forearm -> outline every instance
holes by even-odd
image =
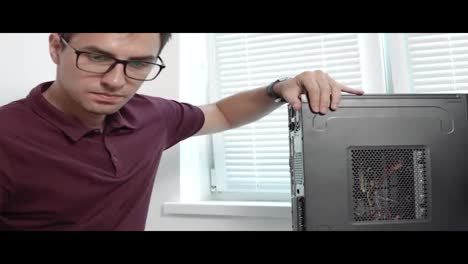
[[[267,93],[265,87],[263,87],[247,91],[241,92],[221,100],[216,103],[217,107],[221,111],[229,125],[232,128],[238,127],[257,120],[265,116],[283,104],[275,102]]]
[[[203,135],[213,133],[221,132],[225,130],[235,128],[256,121],[281,106],[284,103],[278,103],[271,97],[267,94],[266,87],[259,88],[239,93],[221,100],[215,103],[205,105],[200,107],[204,114],[205,118],[204,125],[196,135]],[[301,95],[306,94],[308,98],[310,109],[325,114],[329,108],[336,110],[340,101],[342,91],[362,96],[363,91],[350,88],[337,82],[321,71],[306,71],[292,78],[277,81],[272,84],[272,94],[283,99],[296,110],[302,107]]]

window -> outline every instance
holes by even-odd
[[[389,38],[393,44],[390,48],[396,51],[401,50],[400,55],[395,52],[392,59],[395,65],[401,65],[394,69],[396,79],[402,79],[403,86],[400,90],[396,89],[395,91],[421,93],[443,93],[468,92],[468,34],[454,34],[442,33],[424,34],[411,33],[407,34],[390,34]]]
[[[285,34],[214,34],[210,36],[213,54],[212,65],[214,100],[218,100],[244,90],[263,86],[282,76],[293,76],[305,70],[322,69],[341,82],[352,87],[363,87],[363,69],[369,67],[362,64],[361,43],[367,39],[355,34],[295,34],[287,33]],[[213,139],[214,167],[212,178],[212,190],[216,197],[242,197],[248,199],[274,199],[281,200],[288,199],[290,195],[289,154],[289,144],[287,120],[287,107],[284,105],[269,115],[258,121],[242,127],[214,135]]]
[[[293,76],[306,70],[323,70],[336,80],[353,88],[360,88],[369,93],[384,93],[468,91],[468,34],[405,34],[297,33],[246,34],[209,34],[209,38],[211,101],[215,101],[241,91],[264,86],[278,78],[286,76]],[[258,121],[242,127],[213,135],[214,166],[211,177],[211,189],[214,199],[259,200],[288,200],[290,196],[289,145],[286,105]]]

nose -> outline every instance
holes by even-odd
[[[103,87],[112,91],[115,91],[120,89],[123,88],[126,83],[126,78],[124,72],[124,65],[118,63],[108,72],[102,76],[101,81],[101,83]]]

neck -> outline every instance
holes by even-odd
[[[89,112],[84,109],[69,97],[60,86],[60,85],[56,80],[43,94],[44,98],[52,105],[59,110],[71,118],[75,119],[87,127],[95,129],[100,129],[102,132],[106,115],[102,114],[97,114]]]

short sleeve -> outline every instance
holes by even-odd
[[[205,121],[205,118],[204,114],[200,108],[196,106],[187,103],[183,103],[172,100],[167,100],[167,115],[165,119],[167,122],[167,134],[166,149],[167,149],[184,140],[192,136],[198,132],[202,127]]]

